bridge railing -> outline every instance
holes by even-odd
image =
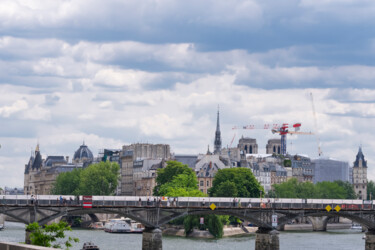
[[[326,209],[328,205],[333,209],[338,205],[341,210],[374,210],[373,201],[351,200],[323,199],[299,199],[255,198],[242,198],[210,197],[158,197],[148,196],[92,196],[92,202],[93,206],[119,207],[119,206],[142,207],[150,207],[161,206],[166,207],[170,206],[177,207],[197,207],[208,208],[212,203],[218,208],[244,208],[261,209],[265,208],[280,209]],[[4,195],[0,201],[0,205],[14,205],[21,206],[37,204],[39,206],[82,206],[82,196],[77,197],[73,196],[61,196],[65,200],[61,203],[60,196],[51,195],[37,195],[33,198],[29,195]]]

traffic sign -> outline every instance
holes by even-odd
[[[274,214],[273,216],[272,214],[272,227],[277,227],[278,223],[278,216]]]
[[[327,205],[325,209],[329,212],[333,209],[332,208],[330,205]]]
[[[338,212],[342,209],[341,208],[338,204],[334,209]]]
[[[215,210],[216,206],[213,202],[210,206],[211,210]]]

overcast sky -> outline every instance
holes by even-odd
[[[273,124],[302,122],[301,130],[319,134],[323,155],[352,163],[361,143],[369,166],[369,178],[375,180],[375,135],[374,131],[375,111],[375,2],[371,0],[289,0],[285,1],[253,0],[174,1],[170,0],[93,0],[71,1],[67,0],[41,1],[1,0],[0,5],[0,144],[0,186],[23,187],[24,167],[39,140],[41,155],[72,155],[84,141],[96,156],[101,148],[119,148],[123,145],[137,142],[168,143],[175,154],[191,154],[206,153],[208,144],[213,148],[217,108],[220,104],[221,126],[223,146],[230,146],[232,138],[236,135],[232,146],[236,145],[241,135],[258,139],[259,153],[265,153],[266,140],[276,137],[268,130],[232,130],[232,126]],[[306,154],[313,158],[318,156],[317,136],[288,137],[288,152]],[[310,93],[313,93],[317,122],[315,127]]]

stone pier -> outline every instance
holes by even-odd
[[[158,228],[148,228],[146,227],[143,232],[142,243],[142,250],[162,250],[162,231]]]
[[[255,250],[278,250],[280,249],[279,240],[279,232],[275,230],[262,228],[259,228],[256,232]]]
[[[316,217],[309,216],[308,218],[311,222],[312,223],[313,231],[327,231],[327,226],[329,217],[328,216]]]
[[[365,244],[365,250],[375,250],[375,231],[370,231],[370,230],[364,235],[366,235]]]

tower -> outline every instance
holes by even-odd
[[[221,149],[222,145],[221,138],[220,126],[219,117],[219,109],[218,107],[217,116],[217,125],[215,134],[214,149],[214,154],[219,154],[221,153]]]
[[[361,146],[360,148],[359,146],[359,150],[357,154],[356,159],[353,164],[353,185],[355,192],[357,195],[359,199],[366,200],[367,198],[367,162],[364,157]]]

